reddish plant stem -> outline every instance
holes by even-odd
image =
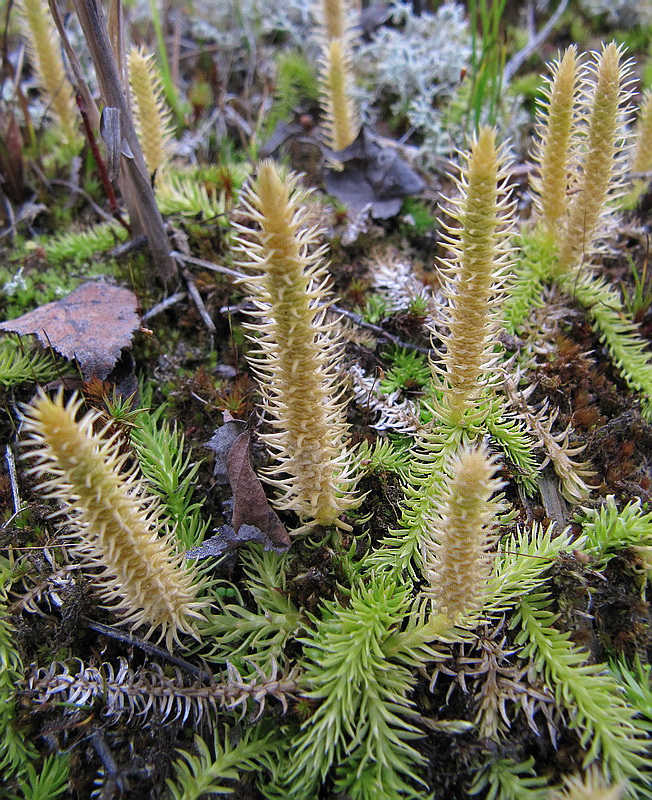
[[[100,179],[106,194],[111,212],[117,221],[131,234],[131,229],[129,225],[121,215],[115,191],[109,177],[105,162],[100,153],[95,135],[89,119],[85,103],[80,93],[76,92],[76,101],[80,111],[86,136],[93,156],[97,166]]]

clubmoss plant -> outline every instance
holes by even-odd
[[[485,613],[489,615],[500,615],[510,611],[516,607],[523,596],[527,596],[544,585],[549,576],[549,572],[562,554],[568,554],[576,547],[582,547],[582,539],[573,540],[568,529],[558,533],[554,522],[545,527],[537,523],[529,529],[523,528],[517,529],[516,533],[501,540],[498,546],[484,607]]]
[[[321,51],[319,65],[319,74],[323,108],[326,112],[324,127],[327,144],[334,151],[341,151],[350,145],[357,137],[360,127],[357,111],[354,106],[352,95],[353,83],[351,57],[352,32],[348,20],[348,10],[345,0],[323,0],[318,10],[318,35]]]
[[[351,58],[346,40],[335,39],[324,44],[320,62],[320,82],[324,107],[326,112],[324,126],[327,144],[334,151],[341,151],[353,143],[359,131],[359,124],[351,97]]]
[[[153,54],[147,54],[143,48],[132,47],[128,56],[129,82],[135,126],[149,174],[158,174],[169,164],[169,142],[173,135],[172,114],[166,103],[160,74],[154,62]]]
[[[314,619],[314,628],[302,640],[304,645],[305,677],[309,689],[304,696],[320,704],[292,741],[285,770],[285,790],[297,797],[315,797],[319,785],[335,766],[335,791],[347,793],[353,800],[393,800],[402,796],[415,797],[413,783],[423,784],[415,769],[424,758],[410,743],[422,734],[410,717],[411,702],[408,696],[416,680],[413,668],[438,656],[429,643],[450,631],[446,618],[433,615],[426,621],[423,615],[413,610],[410,584],[397,585],[388,577],[371,576],[368,582],[355,585],[346,606],[337,601],[324,602],[320,620]]]
[[[194,484],[201,462],[192,463],[190,454],[184,455],[184,437],[175,425],[170,425],[163,417],[166,406],[159,406],[155,411],[141,410],[136,417],[135,422],[130,432],[130,440],[138,457],[141,471],[149,483],[153,492],[162,498],[162,520],[185,551],[201,543],[210,526],[210,519],[205,520],[201,513],[202,504],[193,500]],[[151,398],[151,392],[146,392],[141,399]]]
[[[573,428],[570,424],[560,431],[554,433],[552,429],[558,415],[556,410],[550,411],[546,401],[536,413],[528,404],[527,399],[536,387],[534,384],[520,393],[510,378],[506,377],[503,383],[503,389],[513,407],[518,411],[519,416],[526,424],[528,431],[532,432],[542,447],[546,456],[541,468],[551,461],[560,481],[560,491],[568,503],[579,504],[588,498],[590,490],[585,480],[596,475],[589,463],[579,461],[573,458],[585,450],[583,445],[573,447],[570,443]]]
[[[584,508],[575,517],[576,521],[581,523],[586,542],[584,548],[591,556],[597,559],[600,566],[605,566],[615,553],[629,547],[637,548],[643,553],[652,552],[652,511],[644,511],[639,500],[629,502],[622,508],[618,508],[614,496],[610,495],[599,509]]]
[[[583,776],[579,775],[563,776],[563,788],[551,793],[549,800],[621,800],[626,790],[626,782],[621,782],[612,786],[597,769],[593,768],[588,770]]]
[[[509,200],[504,171],[504,157],[497,147],[493,128],[481,128],[477,139],[472,142],[466,165],[457,182],[461,197],[451,202],[453,226],[448,225],[443,237],[450,250],[451,256],[443,261],[444,291],[449,303],[446,323],[450,333],[444,338],[441,365],[434,363],[435,374],[440,376],[444,398],[442,413],[454,424],[462,424],[466,412],[475,410],[477,402],[492,379],[492,369],[496,363],[496,333],[499,322],[499,303],[502,298],[504,275],[509,266],[512,252],[509,241],[512,225],[512,205]]]
[[[192,218],[206,220],[226,220],[229,205],[224,193],[219,193],[207,187],[197,176],[183,174],[165,173],[156,181],[156,200],[162,214],[177,214]]]
[[[584,306],[592,324],[630,388],[642,393],[642,414],[648,419],[652,418],[652,361],[646,344],[627,315],[620,295],[595,276],[593,259],[599,248],[598,244],[612,229],[618,198],[623,195],[628,150],[626,128],[630,113],[630,64],[624,61],[622,49],[612,43],[604,46],[584,68],[580,87],[572,104],[577,111],[573,118],[570,95],[575,80],[570,78],[575,56],[567,54],[555,68],[538,121],[536,155],[540,173],[532,180],[535,203],[544,218],[543,225],[521,236],[522,248],[505,313],[506,327],[513,332],[522,327],[530,307],[539,303],[542,287],[547,283],[555,283]],[[570,112],[572,129],[569,142],[564,130]]]
[[[71,231],[50,237],[43,243],[43,247],[49,260],[56,264],[79,264],[86,262],[111,249],[127,238],[128,233],[125,228],[115,223],[100,223],[84,230],[78,231]]]
[[[609,286],[600,278],[585,274],[574,277],[570,273],[560,277],[559,284],[570,296],[574,296],[585,308],[588,316],[601,341],[608,349],[614,363],[628,386],[641,394],[641,412],[648,421],[652,421],[652,353],[646,341],[641,337],[637,326],[629,319],[620,293]]]
[[[307,195],[298,188],[296,178],[283,176],[270,160],[260,164],[258,175],[243,192],[242,201],[249,224],[237,226],[241,269],[248,274],[247,285],[256,307],[249,327],[257,347],[249,360],[260,383],[263,413],[274,431],[261,436],[278,462],[266,471],[266,481],[278,489],[277,507],[297,512],[306,528],[318,525],[348,528],[338,517],[358,502],[352,493],[354,464],[353,454],[347,445],[348,434],[337,368],[340,346],[334,323],[327,320],[327,310],[331,301],[327,290],[328,277],[322,260],[323,248],[317,247],[318,229],[306,227],[307,217],[302,205]]]
[[[503,507],[494,497],[503,484],[496,476],[496,459],[490,457],[483,448],[475,449],[464,448],[458,453],[453,455],[448,471],[451,476],[442,492],[438,502],[438,512],[433,522],[429,537],[422,544],[424,552],[422,572],[428,584],[422,594],[431,601],[436,610],[454,620],[463,615],[471,617],[482,609],[487,592],[487,584],[491,570],[493,548],[496,537],[495,529],[497,517]]]
[[[361,469],[370,474],[389,472],[398,474],[401,478],[406,478],[409,468],[410,460],[411,440],[407,438],[401,439],[392,437],[392,440],[378,438],[372,446],[366,440],[361,443],[358,453]]]
[[[422,354],[403,348],[394,348],[389,357],[391,365],[379,383],[381,391],[388,394],[398,389],[405,390],[420,390],[429,383],[431,375],[426,357]]]
[[[384,547],[372,554],[370,564],[392,570],[408,570],[416,577],[412,564],[421,565],[421,543],[430,539],[431,520],[438,514],[438,499],[451,454],[489,434],[518,467],[528,490],[533,491],[536,463],[532,454],[533,443],[496,393],[499,374],[496,368],[500,353],[497,337],[504,274],[510,262],[511,250],[508,239],[511,228],[511,208],[503,171],[504,159],[496,143],[494,130],[485,126],[473,142],[457,183],[461,196],[451,203],[453,224],[448,226],[445,240],[451,256],[443,262],[444,293],[449,302],[444,321],[449,331],[442,337],[442,351],[432,363],[433,385],[430,398],[424,405],[433,418],[430,429],[423,434],[413,456],[401,521],[401,529],[383,540]]]
[[[65,535],[68,547],[86,566],[100,570],[95,582],[101,595],[122,618],[122,622],[135,628],[146,624],[145,636],[150,637],[158,628],[169,649],[184,633],[197,637],[193,623],[202,617],[200,610],[202,604],[196,597],[200,585],[184,565],[182,556],[175,553],[171,537],[160,536],[159,507],[155,498],[146,494],[135,466],[130,470],[124,470],[129,454],[120,452],[121,441],[116,434],[107,438],[107,431],[93,432],[99,413],[91,412],[76,420],[82,401],[74,395],[65,407],[60,392],[53,401],[41,392],[31,405],[24,407],[26,443],[30,448],[25,456],[37,462],[29,471],[41,480],[39,490],[47,497],[59,501],[73,531]]]
[[[287,646],[307,624],[307,619],[290,596],[286,579],[287,557],[273,552],[260,552],[252,548],[243,555],[243,564],[246,576],[247,597],[255,602],[255,611],[250,610],[242,593],[236,589],[234,598],[218,598],[219,606],[218,614],[207,613],[208,623],[202,630],[202,638],[216,641],[206,659],[220,664],[232,664],[242,671],[270,672],[275,664],[283,660]]]
[[[255,732],[248,732],[234,745],[230,740],[230,732],[227,727],[222,745],[220,734],[216,731],[212,749],[199,736],[195,737],[196,756],[182,751],[178,760],[173,763],[175,777],[167,781],[170,798],[174,800],[198,800],[209,794],[232,794],[232,785],[241,772],[259,771],[263,769],[273,771],[278,756],[279,742],[275,732],[268,732],[264,737],[257,737]]]
[[[38,773],[33,764],[28,764],[25,777],[19,780],[19,784],[23,800],[54,800],[68,790],[69,764],[69,758],[67,754],[49,754],[44,760]]]
[[[67,77],[61,54],[59,39],[49,8],[47,0],[17,0],[16,4],[21,28],[38,83],[49,103],[49,107],[59,123],[67,144],[77,151],[81,145],[81,138],[78,131],[79,117],[72,87]]]
[[[278,122],[291,119],[297,108],[302,108],[308,101],[318,102],[320,94],[316,69],[305,56],[297,52],[282,52],[276,60],[277,66],[277,73],[273,105],[265,121],[264,130],[270,135]]]
[[[173,722],[185,723],[188,719],[198,725],[202,723],[207,727],[213,727],[218,721],[214,713],[219,708],[227,713],[235,708],[250,705],[256,719],[262,715],[270,698],[278,700],[284,710],[297,691],[297,671],[293,670],[283,675],[275,664],[267,675],[259,672],[246,681],[233,665],[229,664],[221,681],[214,675],[188,686],[179,667],[171,673],[165,672],[156,661],[151,668],[143,667],[132,668],[127,660],[121,657],[116,664],[109,662],[100,662],[91,666],[76,658],[65,662],[55,660],[46,667],[33,667],[28,682],[29,693],[35,703],[50,706],[54,701],[65,705],[66,713],[73,714],[82,707],[103,704],[102,717],[107,723],[116,723],[121,720],[132,721],[135,717],[144,722],[150,720],[158,725]]]
[[[600,758],[603,773],[608,780],[620,781],[625,778],[636,778],[652,765],[648,752],[648,744],[643,725],[638,721],[636,711],[624,699],[619,686],[603,665],[589,663],[589,653],[571,642],[568,635],[554,627],[559,616],[549,609],[552,602],[547,592],[535,592],[523,597],[510,626],[517,629],[515,644],[523,646],[522,657],[531,659],[533,672],[542,676],[555,695],[557,702],[572,714],[568,728],[576,731],[581,745],[585,751],[583,766],[587,767]]]
[[[636,127],[636,133],[635,144],[631,167],[633,173],[644,173],[652,170],[652,90],[647,90],[641,101],[639,114]]]
[[[349,9],[346,0],[319,0],[315,5],[315,11],[318,20],[323,29],[323,33],[328,41],[336,39],[343,39],[347,34],[350,28],[349,13]]]
[[[638,712],[641,718],[641,724],[648,732],[652,731],[652,685],[650,673],[652,669],[650,664],[643,664],[638,653],[630,666],[627,664],[625,658],[621,657],[618,661],[611,660],[610,665],[610,670],[614,677],[623,688],[626,699]]]
[[[486,790],[485,800],[549,800],[549,793],[547,789],[548,782],[546,778],[537,774],[534,765],[534,758],[530,757],[520,763],[509,759],[494,759],[478,772],[469,790],[470,795],[475,796]]]
[[[29,341],[21,339],[17,336],[3,336],[0,340],[0,386],[7,388],[26,382],[46,382],[55,378],[67,370],[67,366],[56,359],[53,353],[45,351],[38,345],[31,345]]]
[[[631,95],[630,65],[622,60],[622,50],[613,43],[607,45],[587,64],[582,81],[582,93],[589,102],[585,105],[584,120],[586,135],[581,156],[571,167],[569,190],[572,194],[558,241],[558,256],[554,269],[557,276],[579,266],[593,251],[596,236],[615,208],[609,203],[623,193],[623,178],[626,165],[627,141],[622,132],[623,122],[619,119],[621,106],[627,103]],[[576,125],[575,130],[579,136],[581,128]]]
[[[535,142],[533,160],[538,166],[538,174],[532,180],[535,203],[549,235],[554,238],[557,226],[564,217],[568,208],[569,196],[567,190],[567,180],[573,155],[571,151],[572,137],[577,121],[576,103],[579,77],[578,72],[577,47],[570,46],[561,59],[552,63],[550,68],[551,74],[548,85],[542,91],[543,100],[539,105],[537,113],[538,119],[537,126],[539,135]]]
[[[6,595],[11,582],[12,564],[8,559],[0,556],[0,769],[5,779],[15,774],[24,774],[31,759],[36,758],[36,750],[19,726],[16,719],[18,711],[16,703],[15,690],[23,675],[23,667],[20,655],[14,642],[14,631],[9,622],[6,606]]]

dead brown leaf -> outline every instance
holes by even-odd
[[[237,533],[241,525],[252,525],[265,533],[274,544],[290,546],[290,538],[278,515],[269,505],[262,485],[252,468],[250,456],[251,431],[244,431],[236,439],[227,456],[227,468],[234,499],[232,526]]]
[[[396,215],[400,209],[404,198],[422,192],[425,186],[424,181],[400,156],[397,149],[387,147],[373,133],[369,128],[363,127],[355,141],[342,151],[332,153],[332,158],[344,165],[342,170],[326,170],[324,180],[327,192],[345,204],[351,212],[358,213],[369,205],[372,218],[386,219]]]
[[[0,330],[26,335],[34,334],[44,346],[51,346],[67,359],[76,359],[85,379],[96,377],[104,380],[113,369],[121,354],[122,349],[130,347],[134,331],[140,327],[140,320],[137,310],[137,298],[130,290],[98,282],[90,282],[83,285],[61,300],[44,305],[16,319],[0,324]]]

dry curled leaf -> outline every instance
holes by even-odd
[[[232,526],[236,533],[242,525],[251,525],[261,530],[276,545],[290,546],[290,538],[278,515],[269,505],[262,485],[251,465],[250,453],[251,431],[244,431],[236,439],[227,456],[227,469],[234,500]]]
[[[76,359],[86,380],[95,377],[105,379],[115,366],[123,349],[130,347],[134,331],[140,327],[140,320],[137,310],[138,301],[135,295],[128,289],[97,282],[90,282],[84,284],[63,299],[42,306],[16,319],[0,324],[0,330],[26,335],[34,334],[44,346],[51,346],[66,359]]]
[[[332,153],[332,158],[344,165],[341,171],[329,170],[325,172],[325,185],[328,192],[346,205],[352,213],[357,213],[369,205],[371,209],[371,216],[378,219],[386,219],[397,214],[405,197],[420,193],[424,188],[424,182],[399,155],[396,149],[384,146],[368,128],[363,127],[355,141],[342,151]]]
[[[213,477],[218,484],[223,485],[229,483],[229,475],[227,467],[227,459],[229,452],[239,435],[243,432],[245,423],[239,420],[231,419],[233,420],[226,421],[223,425],[216,429],[212,437],[204,446],[214,452],[215,458],[213,472]]]
[[[214,536],[206,540],[200,545],[187,551],[185,555],[190,559],[203,559],[211,557],[216,558],[233,551],[244,544],[252,542],[263,545],[263,550],[273,550],[277,552],[286,552],[288,545],[284,544],[273,543],[268,535],[255,526],[246,524],[242,524],[237,532],[229,525],[220,526]]]

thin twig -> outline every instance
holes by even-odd
[[[517,71],[529,57],[548,37],[564,12],[568,5],[568,0],[561,0],[557,8],[548,21],[535,36],[530,39],[525,46],[512,57],[506,65],[503,72],[503,84],[507,85]]]
[[[248,280],[247,276],[229,268],[209,261],[180,253],[179,251],[173,250],[170,254],[175,260],[185,265],[193,265],[202,267],[206,269],[230,276],[237,280]]]
[[[359,314],[340,307],[335,304],[329,305],[329,310],[334,311],[349,319],[359,326],[371,331],[379,337],[387,340],[398,347],[416,351],[423,354],[428,355],[432,353],[431,349],[408,342],[402,340],[398,337],[386,331],[381,327],[365,321]]]
[[[6,444],[5,453],[5,457],[11,489],[14,516],[20,513],[21,508],[15,461],[13,452],[10,446]]]
[[[116,790],[121,794],[127,790],[123,780],[120,776],[117,764],[101,730],[95,730],[90,738],[95,750],[103,765],[105,772],[105,782],[107,777]]]
[[[96,213],[108,222],[112,223],[117,220],[119,222],[121,221],[118,217],[108,213],[95,202],[91,195],[79,186],[69,181],[61,179],[50,179],[50,183],[53,185],[60,185],[81,196],[93,209]],[[121,222],[123,226],[127,223]]]
[[[186,282],[188,292],[196,307],[206,327],[212,336],[216,331],[215,325],[208,312],[201,296],[195,284],[192,276],[188,270],[183,270],[183,276]]]
[[[181,302],[188,296],[186,292],[178,292],[168,297],[154,306],[142,316],[142,321],[147,322],[169,308]]]
[[[385,339],[398,347],[415,351],[427,355],[431,355],[433,351],[431,349],[407,342],[392,334],[386,331],[381,327],[365,321],[359,314],[342,308],[335,304],[328,305],[328,310],[337,313],[349,319],[360,327],[367,329],[374,333],[377,337]],[[247,303],[229,306],[224,306],[219,309],[221,314],[227,314],[247,312],[251,307]]]
[[[146,248],[148,243],[148,239],[146,235],[142,234],[134,237],[117,245],[107,253],[110,258],[121,258],[130,253]]]
[[[136,647],[151,655],[159,657],[200,679],[211,679],[212,675],[208,672],[197,667],[183,659],[175,656],[165,649],[159,646],[143,640],[130,634],[125,633],[113,627],[96,622],[84,617],[84,621],[88,628],[98,633],[105,635],[122,642],[130,646]]]

